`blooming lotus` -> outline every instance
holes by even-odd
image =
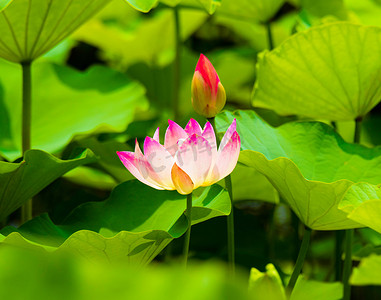
[[[196,66],[196,67],[192,81],[191,89],[192,99],[192,104],[194,109],[198,114],[203,116],[207,118],[213,118],[222,110],[225,105],[226,101],[226,94],[223,86],[220,81],[219,77],[212,64],[203,54],[201,54]]]
[[[164,145],[160,144],[159,139],[159,127],[155,132],[153,138],[146,137],[144,143],[144,155],[142,152],[136,139],[135,152],[123,151],[117,152],[118,155],[125,167],[140,181],[156,189],[163,190],[176,190],[181,194],[189,194],[195,189],[201,186],[208,186],[219,181],[231,173],[236,166],[240,150],[240,137],[236,130],[236,120],[234,120],[226,132],[220,144],[219,149],[217,147],[216,137],[211,123],[207,122],[203,129],[196,120],[191,119],[184,129],[176,123],[170,120],[165,135]]]

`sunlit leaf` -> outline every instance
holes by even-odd
[[[60,151],[70,140],[76,134],[96,131],[100,132],[123,131],[134,118],[135,112],[145,110],[147,106],[144,89],[139,83],[131,81],[122,74],[102,66],[95,66],[82,73],[67,67],[43,63],[34,65],[32,74],[34,78],[32,108],[32,147],[51,152]],[[4,115],[0,119],[0,151],[6,158],[13,160],[21,155],[21,74],[17,65],[2,62],[1,66],[0,79],[0,114]]]
[[[13,62],[17,62],[30,61],[35,59],[51,49],[112,0],[75,0],[71,1],[51,0],[31,1],[33,0],[17,0],[10,3],[0,14],[0,57],[4,58]]]
[[[307,280],[303,275],[299,276],[290,298],[290,300],[305,300],[308,294],[308,299],[313,300],[318,300],[322,299],[329,300],[338,300],[342,299],[343,292],[343,288],[341,282],[321,282],[313,280]]]
[[[221,0],[159,0],[125,0],[133,7],[138,10],[144,12],[148,12],[153,8],[160,2],[172,7],[174,7],[180,4],[184,5],[188,5],[194,7],[201,7],[205,9],[209,14],[213,14],[218,6],[219,7]]]
[[[25,153],[25,160],[20,163],[14,163],[0,162],[0,221],[20,207],[29,199],[34,196],[53,181],[72,169],[80,165],[95,161],[94,155],[85,151],[81,153],[75,158],[68,160],[61,160],[45,152],[38,150],[31,150]]]
[[[340,204],[339,208],[348,213],[348,218],[349,218],[359,223],[369,227],[381,233],[381,190],[379,186],[374,185],[366,183],[358,183],[350,187],[343,198]]]
[[[123,229],[131,231],[138,232],[150,229],[161,230],[166,230],[175,237],[182,235],[183,231],[172,227],[183,214],[186,207],[186,197],[177,193],[176,191],[159,191],[149,187],[135,180],[119,184],[113,191],[109,199],[104,202],[98,202],[86,203],[75,209],[65,222],[66,225],[74,224],[78,228],[86,228],[94,231],[98,231],[103,227],[107,228],[116,232]],[[214,217],[226,215],[230,214],[230,201],[226,190],[217,185],[215,185],[204,190],[202,194],[198,197],[194,197],[193,202],[192,223],[195,224]]]
[[[265,176],[263,175],[253,168],[248,167],[238,163],[231,175],[232,180],[232,184],[234,188],[234,201],[251,200],[256,200],[268,202],[273,203],[279,203],[279,197],[278,193]]]
[[[252,296],[252,300],[266,300],[264,299],[273,300],[286,300],[286,293],[279,275],[273,264],[268,264],[266,267],[266,272],[260,272],[258,269],[252,268],[250,273],[249,286],[249,290]]]
[[[126,261],[130,263],[147,264],[174,238],[181,236],[187,229],[187,220],[184,214],[186,206],[186,197],[174,191],[158,191],[135,180],[118,185],[113,191],[109,199],[103,202],[94,202],[82,204],[69,215],[62,225],[55,225],[46,214],[33,219],[17,229],[12,227],[5,227],[1,233],[8,235],[2,243],[30,245],[42,247],[48,250],[68,250],[86,257],[92,260]],[[194,196],[192,218],[192,223],[196,224],[217,216],[227,216],[230,212],[230,201],[227,191],[217,185],[204,189],[200,196]]]
[[[264,52],[259,58],[257,79],[253,94],[253,105],[271,109],[282,115],[298,114],[316,119],[335,120],[353,120],[368,113],[381,99],[381,86],[379,80],[381,73],[381,57],[373,54],[381,52],[381,28],[375,27],[369,27],[342,22],[319,26],[292,36],[276,49],[270,52]]]
[[[308,280],[302,275],[299,276],[295,286],[289,298],[286,297],[286,293],[279,275],[278,272],[272,264],[268,264],[266,267],[266,272],[261,272],[254,268],[251,271],[249,283],[249,289],[254,300],[281,300],[285,299],[296,300],[305,300],[307,294],[309,300],[319,300],[323,299],[330,300],[337,300],[342,299],[343,288],[341,283],[337,282],[321,282],[313,280]]]
[[[157,4],[158,0],[126,0],[126,2],[136,9],[143,12],[147,12],[149,11]]]
[[[337,20],[348,20],[348,10],[345,5],[344,0],[322,0],[318,1],[308,0],[302,0],[301,3],[303,9],[301,14],[306,14],[308,18],[309,23],[314,23],[315,19],[320,19],[327,16],[333,17]]]
[[[8,6],[13,0],[0,0],[0,12]]]
[[[380,26],[381,24],[381,20],[380,16],[381,12],[381,6],[379,0],[364,0],[360,1],[354,0],[345,0],[346,5],[355,15],[360,20],[362,24],[369,25],[373,25]]]
[[[381,285],[381,278],[379,275],[381,271],[381,255],[372,255],[362,259],[359,266],[354,268],[350,281],[351,285],[357,285],[361,286],[366,285]]]
[[[355,183],[363,181],[377,183],[381,181],[381,176],[378,170],[381,163],[381,148],[370,149],[360,145],[348,144],[329,126],[318,122],[302,122],[288,123],[277,128],[269,126],[252,112],[248,111],[238,111],[234,113],[226,112],[217,116],[217,128],[224,129],[232,122],[233,118],[237,118],[237,130],[241,136],[242,149],[239,161],[244,164],[252,167],[264,174],[279,192],[283,199],[287,202],[303,223],[313,229],[320,230],[332,230],[358,227],[362,226],[346,217],[346,213],[339,209],[338,205],[348,188]]]
[[[240,19],[245,19],[255,21],[265,22],[272,18],[278,10],[284,3],[284,0],[258,0],[254,1],[250,0],[223,0],[220,7],[216,13],[219,14],[228,16]]]

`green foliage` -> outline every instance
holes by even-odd
[[[150,299],[154,300],[177,299],[189,300],[193,299],[208,300],[234,299],[241,300],[250,300],[246,290],[246,277],[240,271],[235,279],[231,278],[223,265],[215,263],[208,263],[196,265],[190,265],[186,271],[180,266],[154,266],[143,269],[139,269],[122,265],[94,264],[62,254],[53,256],[13,249],[8,247],[0,247],[0,296],[4,299],[56,299],[60,300],[69,299],[77,300],[84,299],[106,299],[110,297],[115,300],[130,299]],[[14,289],[15,280],[20,288]]]
[[[379,275],[381,271],[381,256],[377,255],[372,255],[361,260],[360,265],[354,269],[350,281],[352,285],[359,285],[361,286],[366,285],[381,285],[381,279]]]
[[[286,293],[279,275],[273,264],[268,264],[266,267],[266,272],[263,273],[258,270],[254,268],[251,269],[249,283],[249,290],[253,296],[253,300],[262,300],[266,299],[273,300],[286,300]]]
[[[68,251],[85,257],[93,261],[125,262],[129,264],[147,264],[174,238],[179,237],[185,232],[188,222],[183,213],[186,207],[186,197],[174,191],[160,191],[150,188],[134,179],[118,186],[113,191],[109,199],[103,202],[85,203],[74,210],[66,219],[62,225],[55,225],[47,215],[37,217],[18,228],[7,227],[2,230],[2,234],[9,235],[1,242],[12,245],[27,247],[42,247],[48,250]],[[192,223],[196,224],[218,216],[227,216],[230,212],[230,201],[226,191],[217,184],[204,190],[198,197],[194,197],[192,217]]]
[[[135,113],[147,109],[147,103],[144,93],[144,89],[139,83],[131,81],[121,74],[108,68],[100,66],[95,66],[82,73],[70,68],[46,63],[33,65],[33,81],[32,134],[31,138],[33,147],[51,152],[56,152],[62,149],[75,134],[95,132],[123,131],[134,119]],[[12,64],[2,63],[0,77],[1,88],[0,92],[0,112],[3,116],[0,120],[0,153],[11,161],[21,155],[21,101],[17,100],[21,98],[21,75],[18,67]]]
[[[58,0],[46,1],[18,0],[12,2],[1,12],[0,23],[0,57],[4,58],[10,61],[15,62],[32,61],[51,49],[112,0],[76,0],[68,2]]]
[[[328,126],[322,123],[312,122],[301,122],[289,123],[277,128],[272,128],[250,111],[238,111],[234,113],[226,112],[217,117],[217,127],[223,130],[236,118],[238,131],[242,140],[242,150],[239,161],[244,164],[254,168],[266,176],[279,192],[281,196],[290,206],[304,224],[313,229],[320,230],[332,230],[359,227],[359,223],[349,220],[344,212],[337,207],[348,188],[355,183],[363,181],[377,183],[381,181],[378,167],[381,161],[381,152],[379,148],[371,149],[356,145],[346,143]]]
[[[0,12],[8,6],[13,0],[0,0]]]
[[[275,110],[278,114],[285,115],[296,114],[320,120],[353,120],[368,113],[381,100],[381,91],[376,83],[380,76],[380,58],[373,55],[380,52],[381,29],[376,27],[369,27],[346,23],[334,23],[316,27],[292,36],[279,47],[273,51],[264,53],[259,57],[257,78],[253,94],[253,105]]]
[[[239,19],[244,19],[252,21],[261,22],[266,22],[270,20],[284,3],[284,0],[258,0],[254,1],[248,0],[239,0],[241,1],[233,0],[223,0],[220,8],[217,13],[220,14],[225,15]]]
[[[144,22],[139,23],[129,30],[124,30],[119,27],[109,25],[102,17],[94,19],[87,23],[74,34],[74,37],[79,40],[95,46],[102,50],[106,59],[117,65],[116,68],[125,69],[134,63],[144,62],[150,65],[165,65],[174,59],[174,52],[175,40],[174,36],[175,28],[175,23],[172,10],[166,9],[153,14],[155,15]],[[181,37],[184,41],[204,23],[208,15],[201,11],[195,10],[182,10],[179,12],[180,18]]]
[[[172,7],[179,5],[185,5],[197,8],[200,7],[204,8],[209,14],[213,14],[215,12],[216,8],[220,6],[221,0],[159,0],[125,0],[133,7],[138,10],[144,12],[149,12],[153,8],[160,2]]]
[[[350,186],[350,188],[344,196],[339,208],[348,213],[348,218],[373,229],[380,233],[381,233],[381,191],[379,186],[374,185],[363,182]]]
[[[284,300],[288,299],[293,300],[303,300],[307,298],[311,300],[319,300],[323,299],[332,300],[337,300],[342,299],[342,287],[341,283],[337,282],[330,283],[307,280],[302,274],[298,279],[294,289],[289,297],[286,296],[286,292],[277,270],[271,263],[266,266],[266,272],[261,272],[254,268],[251,270],[249,282],[249,290],[252,295],[252,300]]]
[[[35,195],[52,182],[70,170],[87,163],[94,162],[95,158],[93,154],[85,150],[74,158],[67,160],[61,160],[45,152],[38,150],[31,150],[26,152],[24,161],[17,163],[0,162],[0,220],[2,220],[25,203],[29,199]]]

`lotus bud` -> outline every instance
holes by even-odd
[[[213,118],[222,110],[225,105],[226,101],[226,94],[223,86],[220,81],[218,75],[210,61],[202,54],[201,54],[196,67],[192,82],[191,92],[192,94],[192,104],[194,109],[198,114],[203,116],[207,118]]]

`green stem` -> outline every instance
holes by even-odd
[[[343,300],[349,300],[351,296],[351,289],[349,281],[349,279],[352,269],[352,246],[354,233],[354,229],[347,229],[345,235],[345,256],[343,272],[343,287],[344,291],[343,295]],[[354,143],[360,143],[360,135],[361,131],[362,117],[359,117],[355,119],[355,122]]]
[[[181,49],[182,43],[181,44],[180,25],[179,9],[176,5],[173,9],[174,14],[175,28],[175,49],[174,72],[174,76],[173,99],[173,110],[174,120],[178,122],[179,116],[179,103],[180,99],[179,99],[181,68],[180,70],[181,64],[180,57],[181,53]]]
[[[227,217],[227,233],[228,253],[228,257],[229,267],[232,275],[234,276],[235,272],[235,247],[234,224],[234,212],[233,193],[232,186],[231,177],[229,174],[225,179],[225,186],[228,191],[229,196],[231,205],[231,211],[229,215]],[[214,117],[212,118],[208,118],[208,120],[211,124],[216,135],[217,144],[219,145],[221,143],[217,134],[217,130],[215,124],[215,119]]]
[[[24,157],[26,151],[28,151],[31,147],[31,62],[21,62],[22,70],[22,153]],[[32,199],[30,199],[22,206],[21,213],[21,222],[24,223],[32,218]]]
[[[305,228],[305,229],[302,242],[294,269],[287,287],[288,291],[291,292],[295,285],[299,275],[302,269],[304,262],[308,249],[310,241],[311,235],[312,230],[310,228],[306,227]]]
[[[189,251],[190,239],[191,230],[192,210],[192,193],[191,193],[187,195],[187,205],[185,213],[188,220],[188,227],[185,236],[185,241],[184,243],[183,254],[184,265],[186,268],[187,264]]]
[[[348,300],[350,299],[351,289],[349,282],[349,278],[351,273],[352,265],[352,243],[353,239],[354,231],[353,229],[347,229],[345,233],[345,256],[343,274],[343,279],[344,293],[343,300]]]
[[[225,185],[228,191],[230,199],[231,207],[231,211],[229,215],[227,217],[227,230],[228,252],[228,257],[229,267],[232,275],[234,276],[235,272],[235,246],[234,225],[234,209],[233,198],[232,185],[230,173],[225,179]]]
[[[267,33],[268,45],[270,52],[273,48],[274,50],[274,42],[272,32],[271,26],[271,22],[269,21],[270,22],[266,22],[266,29]]]
[[[341,281],[342,277],[342,270],[343,266],[342,261],[342,248],[344,235],[344,231],[340,230],[337,230],[335,233],[335,281]]]

